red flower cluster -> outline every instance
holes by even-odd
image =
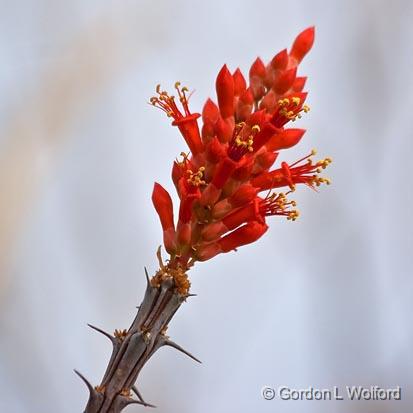
[[[329,181],[317,174],[332,161],[328,158],[315,162],[311,159],[315,152],[291,164],[282,161],[280,168],[270,170],[277,158],[280,150],[289,148],[297,144],[304,134],[305,129],[285,128],[289,122],[293,122],[310,109],[304,104],[307,94],[303,90],[307,78],[297,76],[297,67],[312,46],[314,38],[314,28],[312,27],[298,34],[289,53],[286,49],[278,53],[266,66],[258,57],[251,67],[249,73],[249,87],[239,68],[232,75],[225,64],[216,78],[217,105],[210,98],[206,101],[202,114],[203,125],[201,133],[198,124],[199,113],[191,113],[188,106],[188,89],[177,82],[175,87],[180,106],[173,96],[157,87],[157,95],[151,99],[151,104],[162,109],[173,120],[172,125],[178,127],[192,154],[181,153],[182,160],[173,162],[172,176],[180,201],[178,221],[174,224],[172,200],[168,192],[160,184],[155,183],[152,199],[163,229],[164,247],[170,255],[168,267],[186,270],[196,261],[205,261],[220,253],[228,252],[260,238],[267,231],[266,216],[280,215],[294,221],[298,216],[294,201],[287,201],[287,195],[295,190],[295,185],[301,183],[313,188]],[[288,187],[288,193],[275,193],[273,188]],[[267,191],[267,195],[259,196],[261,191]]]

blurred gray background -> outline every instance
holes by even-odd
[[[190,106],[199,111],[208,95],[215,98],[214,79],[223,63],[246,72],[257,55],[268,61],[277,51],[290,46],[295,36],[306,27],[316,24],[316,45],[301,65],[301,74],[310,76],[307,85],[312,111],[296,125],[309,129],[299,146],[281,155],[279,160],[292,160],[318,147],[320,156],[331,156],[334,162],[327,172],[334,184],[318,194],[304,187],[295,194],[302,215],[295,224],[276,218],[270,221],[270,231],[258,243],[199,265],[191,271],[192,292],[200,294],[182,307],[169,327],[171,337],[204,361],[201,366],[168,348],[160,350],[143,371],[138,384],[146,400],[157,405],[159,413],[296,412],[338,413],[345,412],[406,413],[413,410],[412,309],[412,233],[411,204],[413,83],[410,79],[413,66],[413,3],[409,1],[189,1],[18,0],[1,2],[0,64],[0,411],[14,413],[82,412],[88,395],[85,387],[73,373],[75,367],[98,385],[110,354],[110,344],[86,326],[87,321],[110,331],[128,327],[144,292],[144,264],[153,273],[157,268],[155,252],[161,241],[161,229],[149,197],[155,179],[173,192],[169,171],[173,160],[186,146],[164,115],[146,104],[157,82],[170,89],[177,79],[196,90]],[[264,385],[300,388],[357,385],[403,386],[401,402],[264,401],[260,391]],[[127,413],[143,411],[142,407],[130,406]]]

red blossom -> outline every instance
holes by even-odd
[[[165,247],[170,255],[169,266],[185,270],[196,261],[205,261],[220,253],[225,253],[257,240],[268,230],[266,219],[270,216],[283,216],[293,221],[299,216],[294,201],[287,200],[287,195],[294,191],[297,184],[304,184],[313,188],[330,181],[318,175],[331,162],[330,158],[312,162],[313,152],[294,163],[281,162],[279,168],[271,169],[279,156],[279,152],[297,144],[305,133],[304,129],[286,127],[290,122],[294,122],[310,109],[305,103],[307,95],[303,90],[307,77],[297,76],[297,66],[312,47],[315,28],[311,27],[298,34],[289,53],[286,48],[275,55],[267,65],[258,57],[249,70],[249,85],[239,68],[232,75],[227,66],[223,66],[216,79],[217,102],[207,99],[202,112],[202,134],[200,134],[198,123],[199,113],[190,113],[186,86],[182,88],[179,82],[175,85],[181,110],[174,97],[157,87],[157,96],[151,99],[151,103],[166,112],[173,120],[172,124],[178,127],[190,150],[190,154],[182,153],[183,161],[175,161],[172,170],[172,177],[180,199],[179,216],[175,232],[171,197],[159,184],[155,184],[153,202],[160,218],[164,234]],[[272,192],[275,188],[287,187],[287,192]],[[268,193],[260,196],[263,190]]]

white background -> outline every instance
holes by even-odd
[[[336,413],[343,412],[407,413],[413,407],[412,346],[412,222],[411,217],[412,133],[413,3],[408,1],[182,1],[85,1],[19,0],[1,2],[0,29],[0,252],[0,411],[14,413],[70,413],[83,411],[88,393],[71,369],[76,368],[98,385],[110,354],[110,344],[86,327],[87,321],[110,331],[128,327],[144,291],[143,265],[156,272],[155,250],[161,242],[161,229],[149,197],[155,179],[173,192],[169,170],[173,159],[185,148],[183,140],[162,113],[146,105],[157,83],[170,88],[177,79],[196,91],[191,100],[192,110],[200,110],[207,96],[215,97],[214,79],[223,63],[246,72],[257,55],[267,61],[278,51],[290,45],[299,31],[316,24],[316,44],[299,69],[301,75],[308,75],[310,113],[297,126],[309,129],[299,146],[281,155],[279,160],[294,160],[315,147],[321,156],[331,156],[334,162],[327,172],[334,184],[316,193],[303,187],[296,195],[302,217],[295,223],[275,218],[270,221],[270,230],[258,243],[196,266],[191,272],[192,291],[200,295],[181,307],[169,328],[170,336],[204,361],[201,366],[168,348],[160,350],[144,369],[137,383],[146,400],[157,405],[159,413],[298,412]],[[402,402],[289,402],[263,400],[259,391],[265,385],[300,388],[357,385],[402,386]],[[126,412],[142,411],[143,407],[131,406]]]

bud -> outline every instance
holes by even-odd
[[[218,138],[221,143],[226,143],[230,141],[232,137],[232,132],[233,126],[229,120],[229,119],[224,120],[221,116],[219,118],[215,126],[215,130]]]
[[[249,202],[254,199],[258,191],[258,189],[254,187],[249,184],[244,184],[239,187],[229,199],[229,202],[233,208],[239,207]]]
[[[252,172],[253,175],[255,175],[268,170],[274,163],[278,156],[278,153],[265,150],[261,153],[258,154],[255,159],[255,163]]]
[[[276,151],[289,148],[295,145],[300,141],[306,130],[304,129],[298,129],[293,128],[281,130],[276,134],[272,136],[265,146],[268,151]]]
[[[246,120],[251,113],[253,108],[254,98],[252,92],[250,88],[247,88],[241,95],[237,103],[235,113],[236,111],[236,115],[237,121],[242,121]]]
[[[206,158],[208,162],[215,164],[219,162],[219,160],[225,157],[226,152],[223,146],[219,141],[217,137],[215,137],[211,139],[211,141],[207,144],[206,151]]]
[[[271,61],[270,65],[273,70],[277,71],[284,70],[287,68],[288,62],[288,56],[287,49],[284,49],[275,55]]]
[[[176,251],[175,236],[175,229],[173,219],[173,207],[171,198],[168,192],[159,184],[155,182],[152,195],[152,200],[159,217],[163,231],[163,239],[165,248],[167,252],[172,254]]]
[[[174,161],[173,163],[172,172],[171,174],[173,182],[175,186],[178,191],[178,196],[179,194],[179,182],[180,180],[183,176],[183,169],[178,162]]]
[[[238,164],[226,156],[224,159],[222,159],[217,168],[215,172],[214,176],[212,180],[212,184],[217,188],[222,189],[225,184],[235,169],[237,165]]]
[[[290,56],[295,59],[296,63],[300,63],[306,54],[308,53],[312,46],[314,41],[315,28],[314,26],[308,28],[299,34],[296,38],[293,44],[292,48],[290,52]]]
[[[249,184],[244,184],[239,187],[235,191],[231,196],[220,201],[216,203],[212,211],[212,217],[215,219],[221,219],[229,213],[234,209],[245,205],[252,201],[256,196],[258,192],[258,188],[253,187]]]
[[[247,180],[251,177],[251,173],[253,168],[254,160],[253,158],[244,157],[239,161],[238,166],[233,173],[232,176],[233,179],[236,180],[243,182]]]
[[[152,195],[152,201],[161,222],[161,225],[164,231],[170,228],[174,228],[173,215],[173,207],[172,200],[169,194],[159,183],[155,182]]]
[[[239,247],[256,241],[267,231],[268,227],[265,223],[262,223],[253,221],[246,224],[238,228],[229,234],[223,237],[218,243],[221,248],[222,252],[228,252],[235,249]]]
[[[221,114],[222,118],[227,118],[234,115],[234,80],[228,69],[225,64],[220,71],[217,77],[216,82],[216,89],[218,100],[218,104]]]
[[[264,96],[265,92],[265,85],[266,69],[264,64],[260,58],[257,58],[251,67],[249,73],[250,83],[250,87],[255,100],[260,100]]]
[[[247,88],[246,81],[242,73],[239,68],[237,68],[233,75],[234,85],[234,92],[235,96],[240,96],[246,89]]]
[[[308,77],[296,77],[296,78],[291,88],[294,92],[302,92],[302,91],[304,88],[307,78]]]
[[[274,89],[276,93],[280,95],[285,93],[290,89],[293,84],[296,77],[297,70],[297,66],[281,73],[280,75],[275,81],[273,85],[273,89]]]
[[[210,99],[208,99],[205,104],[203,108],[202,115],[202,119],[204,123],[210,123],[215,124],[217,121],[219,117],[219,110],[216,104]]]

